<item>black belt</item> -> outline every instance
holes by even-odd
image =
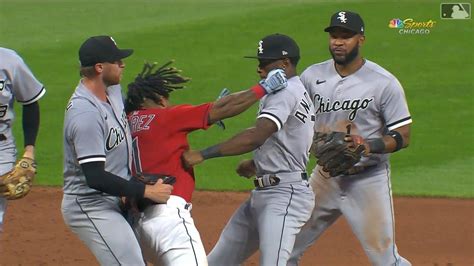
[[[273,174],[268,177],[268,179],[270,184],[269,185],[265,185],[263,181],[262,182],[263,176],[257,177],[253,180],[254,184],[254,186],[258,188],[262,188],[270,186],[274,186],[279,184],[281,180],[278,176],[278,174]],[[301,179],[304,180],[308,180],[308,176],[306,172],[302,172],[304,173],[301,173]]]

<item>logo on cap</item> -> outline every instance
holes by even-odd
[[[340,15],[336,18],[339,19],[341,23],[346,23],[347,21],[347,19],[345,15],[346,12],[339,12],[338,15]]]
[[[283,50],[282,53],[282,55],[288,55],[288,52]]]
[[[263,54],[263,40],[261,40],[260,42],[259,40],[259,44],[258,48],[259,54]]]

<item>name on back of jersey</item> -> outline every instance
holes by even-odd
[[[143,130],[149,130],[150,128],[149,126],[154,119],[155,118],[155,114],[143,114],[141,115],[134,112],[129,118],[131,130],[132,134]]]

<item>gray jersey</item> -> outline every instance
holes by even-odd
[[[257,118],[267,118],[273,121],[278,127],[278,131],[268,138],[265,143],[254,152],[254,159],[257,171],[257,175],[287,172],[305,172],[307,163],[309,156],[309,150],[312,142],[314,122],[314,108],[311,103],[311,99],[305,89],[298,76],[289,79],[287,88],[277,93],[268,95],[261,99],[258,116]]]
[[[316,115],[315,131],[345,131],[345,125],[352,123],[352,133],[360,135],[366,139],[380,138],[389,131],[411,123],[412,122],[402,86],[394,76],[376,63],[366,60],[364,65],[356,72],[346,77],[341,77],[335,70],[334,60],[330,60],[310,66],[301,74],[301,79],[314,103]],[[369,157],[364,157],[358,165],[374,165],[388,160],[389,154],[374,154]]]
[[[45,90],[43,86],[34,76],[28,67],[19,55],[15,51],[0,47],[0,164],[15,162],[15,158],[16,152],[15,143],[12,132],[12,127],[15,116],[13,106],[14,100],[24,105],[30,104],[36,102],[45,94]]]
[[[80,82],[70,100],[66,110],[64,125],[64,193],[81,195],[99,192],[87,186],[80,164],[91,162],[105,161],[105,170],[126,179],[130,179],[131,151],[131,139],[122,99],[120,86],[118,85],[107,88],[107,93],[108,103],[99,100]]]

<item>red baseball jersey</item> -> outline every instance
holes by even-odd
[[[208,114],[212,103],[207,103],[198,106],[186,105],[179,105],[166,108],[156,108],[134,111],[128,115],[133,141],[133,145],[134,161],[132,169],[134,174],[138,171],[144,173],[170,175],[176,177],[176,182],[172,194],[184,198],[187,202],[191,201],[192,196],[195,186],[194,174],[193,169],[185,169],[182,164],[181,159],[182,153],[190,147],[187,138],[188,133],[198,129],[206,129],[209,127],[208,122]]]

